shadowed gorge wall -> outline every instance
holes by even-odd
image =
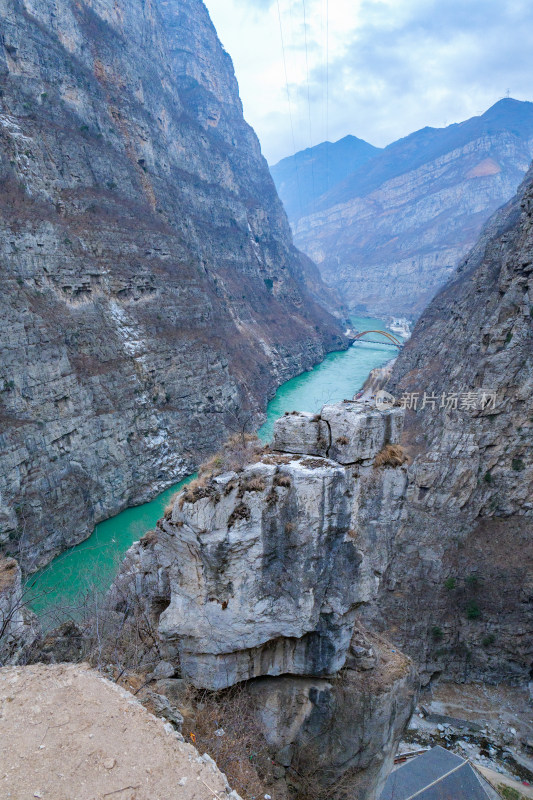
[[[372,610],[372,618],[415,659],[428,680],[433,675],[486,680],[527,682],[533,660],[533,455],[532,451],[533,401],[533,172],[531,168],[515,198],[492,217],[479,241],[451,281],[430,304],[397,361],[387,388],[397,397],[419,393],[418,411],[407,411],[404,443],[414,460],[410,466],[404,519],[396,534],[393,552],[384,575],[377,607]],[[474,398],[484,391],[495,394],[495,400],[484,407]],[[447,398],[456,393],[457,408],[440,408],[443,393]],[[435,408],[430,404],[422,408],[424,394],[438,398]],[[474,405],[464,405],[464,396],[473,393]]]
[[[258,412],[279,383],[319,361],[327,350],[344,346],[338,322],[311,298],[323,293],[315,268],[293,247],[289,227],[255,135],[244,120],[231,60],[220,44],[201,0],[163,2],[7,0],[0,8],[0,261],[2,269],[0,411],[2,446],[0,478],[0,543],[31,569],[88,535],[96,522],[151,495],[192,470],[201,455],[214,450],[227,431],[240,426],[243,416]]]

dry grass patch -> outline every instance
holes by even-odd
[[[267,794],[272,794],[272,771],[273,765],[266,741],[258,724],[253,700],[242,686],[236,686],[219,693],[190,689],[188,705],[191,712],[184,717],[183,734],[185,739],[193,742],[200,753],[207,752],[216,762],[220,770],[225,773],[231,786],[243,799],[262,798]]]
[[[376,456],[374,462],[374,467],[376,468],[388,466],[393,467],[397,467],[403,465],[408,460],[405,451],[401,445],[395,445],[387,444]]]
[[[248,465],[259,461],[265,451],[265,447],[259,439],[256,434],[234,434],[225,442],[220,451],[199,468],[199,477],[213,477],[228,472],[240,472]]]
[[[273,479],[273,486],[286,488],[290,488],[292,482],[290,476],[284,474],[276,473]]]
[[[195,503],[207,497],[215,497],[219,494],[211,482],[208,476],[204,475],[192,481],[182,492],[179,499],[179,508],[182,509],[185,503]]]

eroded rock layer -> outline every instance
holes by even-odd
[[[293,248],[288,224],[254,133],[244,120],[231,60],[220,45],[202,0],[174,0],[170,2],[6,0],[0,8],[0,258],[2,262],[0,412],[0,542],[30,570],[88,535],[96,522],[150,496],[193,469],[201,455],[214,450],[227,430],[241,427],[242,418],[258,412],[279,383],[319,361],[327,349],[343,346],[338,323],[311,298],[322,292],[315,268]]]

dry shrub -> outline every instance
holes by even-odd
[[[244,433],[245,434],[234,434],[225,442],[220,451],[199,467],[199,478],[210,478],[228,472],[240,472],[246,465],[259,462],[265,449],[257,435]]]
[[[374,467],[378,468],[384,466],[397,467],[402,465],[407,461],[407,457],[402,446],[400,445],[395,445],[387,444],[376,456],[374,462]]]
[[[295,529],[295,523],[289,522],[288,521],[285,525],[285,533],[288,534],[292,533]]]
[[[220,497],[218,487],[213,483],[212,479],[217,476],[229,472],[242,472],[245,466],[260,461],[265,449],[256,434],[235,434],[228,439],[219,452],[201,465],[198,471],[198,477],[187,485],[179,495],[179,506],[181,510],[185,503],[194,503],[206,497],[210,497],[217,501]],[[243,483],[240,492],[240,498],[245,491],[262,491],[267,487],[261,476],[256,475],[249,478]],[[175,496],[165,510],[165,518],[170,519],[175,501]],[[226,487],[225,494],[229,494],[238,485],[236,481],[230,481]]]
[[[345,436],[341,436],[336,439],[336,444],[343,446],[347,445],[349,441],[347,437]]]
[[[296,461],[296,462],[301,460],[301,456],[297,455],[285,456],[278,454],[271,454],[273,455],[268,455],[262,458],[263,463],[277,466],[282,465],[286,465]]]
[[[139,541],[140,545],[144,548],[146,548],[153,544],[157,541],[157,529],[150,529]]]
[[[176,492],[172,497],[169,502],[166,506],[164,510],[164,517],[167,521],[171,519],[173,508],[176,500],[180,492]]]
[[[230,515],[228,519],[227,524],[228,529],[232,527],[237,521],[242,520],[249,520],[251,517],[251,513],[249,508],[243,503],[239,503],[234,509]]]
[[[273,486],[288,488],[290,488],[292,482],[290,476],[279,473],[275,473],[273,480]]]
[[[238,496],[242,498],[245,492],[263,492],[266,488],[266,482],[262,475],[252,475],[241,482],[239,489],[239,494]]]
[[[209,483],[209,479],[207,475],[204,475],[190,482],[181,492],[179,500],[179,508],[182,509],[185,503],[194,503],[201,499],[211,496],[215,491]]]
[[[269,786],[272,782],[272,763],[267,744],[257,721],[255,705],[245,688],[241,684],[219,693],[189,689],[188,713],[184,715],[183,734],[186,740],[192,740],[200,753],[207,752],[216,762],[220,770],[226,774],[230,785],[245,800],[260,798],[269,793]],[[220,729],[224,731],[223,735],[216,734]]]

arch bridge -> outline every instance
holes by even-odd
[[[400,350],[403,346],[403,343],[397,339],[394,335],[386,331],[378,330],[369,330],[357,333],[354,337],[354,342],[362,339],[362,337],[368,334],[376,334],[384,336],[388,341],[364,340],[370,343],[383,344],[390,346],[398,347]]]

